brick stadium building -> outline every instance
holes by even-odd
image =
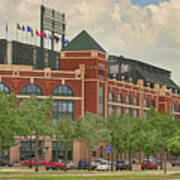
[[[34,69],[32,66],[5,64],[0,65],[0,89],[8,93],[13,92],[19,99],[24,98],[29,98],[30,94],[36,94],[39,99],[44,99],[52,95],[54,99],[53,106],[53,117],[52,121],[56,122],[62,115],[67,114],[72,116],[75,121],[79,116],[83,116],[86,111],[91,112],[106,117],[114,110],[118,115],[122,114],[131,115],[135,117],[145,117],[152,104],[161,114],[168,109],[174,119],[180,118],[180,97],[176,91],[174,92],[165,84],[158,84],[154,82],[153,86],[144,84],[146,79],[137,79],[136,82],[112,77],[113,78],[108,78],[108,61],[106,52],[89,34],[83,31],[78,35],[60,52],[60,70],[52,70],[49,68],[45,68],[40,70]],[[62,158],[64,154],[63,147],[57,143],[54,139],[46,138],[45,140],[41,139],[39,153],[47,161],[56,157]],[[11,161],[29,158],[29,155],[34,153],[34,147],[32,141],[32,152],[30,152],[30,141],[21,137],[17,137],[18,145],[9,149],[9,157]],[[69,158],[74,160],[76,162],[80,159],[87,158],[88,153],[83,143],[73,142],[72,150],[69,154]],[[107,158],[106,147],[99,145],[95,150],[94,156]],[[173,84],[173,88],[179,90],[177,85]]]

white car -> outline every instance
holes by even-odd
[[[101,158],[99,158],[95,159],[95,160],[91,162],[91,166],[92,170],[95,170],[99,164],[103,163],[104,162],[109,162],[105,159]]]
[[[99,171],[109,171],[111,169],[111,165],[109,163],[105,162],[102,163],[97,165],[96,170]]]

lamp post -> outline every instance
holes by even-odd
[[[29,168],[32,168],[32,136],[30,134],[30,161]]]

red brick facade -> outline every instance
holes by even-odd
[[[72,88],[73,92],[73,97],[67,97],[74,100],[74,119],[76,120],[79,116],[83,116],[86,111],[98,114],[98,110],[99,96],[98,91],[100,86],[104,87],[104,103],[103,112],[105,119],[108,115],[108,107],[109,105],[113,106],[115,111],[117,111],[117,107],[122,107],[122,111],[124,114],[126,108],[130,108],[130,115],[133,115],[133,110],[138,109],[138,116],[144,116],[145,111],[149,110],[152,100],[154,101],[154,107],[161,113],[167,110],[176,118],[180,117],[180,97],[178,94],[174,94],[164,86],[160,88],[157,84],[153,89],[143,86],[143,81],[139,80],[137,85],[134,84],[107,78],[107,63],[106,54],[98,51],[83,51],[73,52],[65,51],[61,52],[60,71],[52,71],[48,69],[41,70],[30,70],[25,68],[21,69],[14,66],[7,66],[7,64],[5,69],[2,64],[0,67],[0,82],[3,83],[9,87],[10,91],[16,94],[18,98],[22,98],[20,92],[24,85],[31,83],[38,85],[41,89],[44,95],[37,97],[42,99],[51,95],[55,87],[59,85],[66,85]],[[75,162],[82,158],[87,157],[87,152],[84,143],[74,142],[73,149],[73,158]],[[10,149],[10,160],[13,161],[19,158],[19,146],[17,146]],[[46,161],[51,159],[51,139],[47,138],[45,142],[48,147],[48,151],[46,151],[45,157]],[[109,92],[112,92],[114,96],[114,101],[108,101]],[[123,99],[122,103],[116,101],[119,93],[121,93]],[[130,104],[125,103],[126,95],[130,95]],[[133,99],[135,95],[138,101],[137,105],[133,104]],[[97,147],[97,156],[101,151],[105,152],[105,148],[102,150]],[[146,98],[148,103],[147,107],[144,107],[144,99]],[[173,103],[176,107],[176,112],[172,112]],[[28,96],[24,96],[23,98],[28,98]],[[58,97],[62,99],[65,97]],[[57,97],[54,97],[55,100]]]

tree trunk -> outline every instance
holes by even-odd
[[[141,152],[139,152],[139,163],[140,165],[142,160],[141,156]]]
[[[160,169],[163,169],[163,163],[162,165],[163,159],[163,152],[161,150],[160,155]]]
[[[167,172],[167,151],[165,151],[164,160],[164,173],[166,176]]]
[[[36,171],[40,170],[38,168],[39,165],[38,162],[39,164],[38,159],[38,132],[36,131],[35,135],[36,139],[35,146],[35,159],[36,163],[35,167],[35,171]]]
[[[115,164],[113,164],[114,160],[114,152],[112,152],[111,155],[111,171],[115,170],[114,169],[113,165]]]
[[[129,156],[128,154],[129,158],[129,170],[132,170],[132,154],[130,149],[129,151]]]
[[[2,158],[2,138],[0,136],[0,161]]]
[[[68,149],[65,149],[65,159],[64,163],[65,161],[64,168],[66,170],[67,170],[67,166],[68,156]]]

